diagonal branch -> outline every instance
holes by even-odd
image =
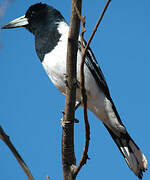
[[[107,0],[106,4],[103,10],[97,23],[94,28],[90,37],[87,43],[84,51],[86,51],[83,53],[86,53],[87,50],[96,32],[98,27],[100,24],[107,9],[111,1],[112,0]]]
[[[82,23],[81,36],[81,43],[82,59],[80,69],[80,87],[82,96],[84,112],[85,132],[85,144],[82,156],[78,166],[77,166],[74,175],[75,173],[75,177],[76,176],[84,164],[86,164],[86,162],[88,158],[88,152],[90,136],[90,128],[88,120],[87,111],[87,98],[86,91],[84,83],[85,79],[84,74],[84,64],[86,53],[91,42],[100,23],[101,22],[104,15],[111,0],[108,0],[106,4],[98,21],[94,28],[92,33],[88,41],[88,42],[84,48],[84,44],[83,46],[84,38],[84,34],[86,30],[85,29],[85,17],[82,17],[79,11],[75,5],[75,8],[77,13]]]
[[[22,158],[13,145],[10,140],[8,135],[6,135],[6,134],[0,125],[0,139],[4,140],[3,141],[9,148],[17,160],[20,165],[27,176],[29,180],[34,180],[34,179],[29,169]]]

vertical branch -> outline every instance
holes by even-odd
[[[66,74],[67,85],[66,90],[65,108],[65,112],[63,120],[63,124],[62,141],[62,156],[63,176],[63,180],[70,180],[74,179],[73,176],[73,168],[76,163],[76,161],[74,151],[74,115],[75,111],[76,91],[76,86],[77,82],[76,77],[76,66],[77,58],[78,44],[78,40],[80,25],[80,20],[77,15],[74,6],[75,3],[81,14],[81,8],[82,0],[72,0],[71,19],[70,27],[68,37],[67,55]]]

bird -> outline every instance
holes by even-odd
[[[44,3],[38,3],[29,7],[24,15],[6,24],[1,27],[3,29],[7,29],[20,27],[24,27],[35,36],[35,47],[38,58],[39,57],[40,61],[48,76],[57,89],[64,95],[66,90],[66,81],[64,76],[66,72],[66,67],[67,45],[68,38],[69,26],[62,14],[58,10],[51,6]],[[147,160],[145,156],[141,151],[134,141],[130,136],[126,128],[122,122],[118,112],[112,99],[110,93],[109,89],[104,76],[101,69],[91,48],[89,47],[86,54],[85,61],[84,69],[85,81],[85,87],[87,95],[87,106],[89,110],[95,114],[97,118],[101,120],[119,149],[129,167],[134,173],[138,177],[142,180],[143,174],[147,169]],[[81,52],[81,39],[79,35],[78,45],[77,60],[77,82],[81,83],[80,82],[80,69],[82,53]],[[81,102],[81,98],[80,87],[77,87],[76,94],[76,102]],[[82,43],[86,46],[86,40]]]

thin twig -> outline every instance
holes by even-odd
[[[78,166],[76,168],[75,173],[74,171],[75,176],[76,176],[84,164],[86,164],[86,162],[88,158],[88,152],[90,136],[90,128],[88,120],[87,111],[87,98],[86,91],[84,83],[85,79],[84,74],[84,64],[86,53],[87,50],[93,38],[98,27],[111,0],[108,0],[106,4],[98,21],[94,28],[92,33],[88,41],[88,42],[84,48],[84,44],[83,46],[84,38],[84,34],[86,30],[85,29],[85,17],[82,17],[78,10],[76,6],[75,7],[77,13],[82,23],[81,36],[81,43],[82,59],[80,69],[80,86],[83,102],[84,113],[85,129],[85,144],[82,156]]]
[[[6,135],[6,134],[0,125],[0,137],[3,141],[9,148],[17,160],[20,165],[27,176],[29,180],[34,180],[34,179],[29,169],[22,158],[13,145],[10,140],[8,135]]]
[[[85,54],[87,50],[95,34],[95,32],[96,32],[98,27],[101,22],[104,15],[107,9],[109,4],[110,4],[111,0],[107,0],[106,4],[104,8],[98,21],[94,28],[92,33],[86,45],[85,50]]]
[[[84,113],[85,131],[85,145],[84,147],[82,156],[80,161],[74,173],[75,175],[76,176],[84,164],[86,164],[87,159],[89,159],[87,154],[88,152],[90,136],[90,128],[88,120],[87,111],[87,99],[86,90],[84,84],[85,79],[84,74],[84,61],[86,53],[85,52],[85,46],[84,48],[83,43],[84,39],[83,39],[85,31],[85,17],[81,17],[82,26],[81,33],[81,45],[82,57],[80,69],[80,88],[82,96],[82,100]]]

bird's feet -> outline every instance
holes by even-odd
[[[62,128],[66,128],[66,125],[72,123],[72,121],[64,121],[64,115],[65,113],[62,109],[61,111],[63,115],[63,117],[61,119],[61,126]],[[74,119],[74,123],[79,123],[79,120],[75,118]]]

